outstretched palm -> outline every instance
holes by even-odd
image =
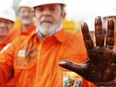
[[[90,36],[88,27],[86,23],[85,22],[82,26],[82,32],[84,40],[85,45],[88,53],[88,57],[87,61],[83,64],[79,65],[80,64],[75,64],[69,61],[61,61],[59,64],[60,66],[75,72],[80,75],[86,79],[91,82],[93,82],[98,85],[104,85],[102,86],[112,85],[116,84],[116,51],[113,50],[114,42],[114,22],[113,20],[109,20],[108,23],[108,28],[106,40],[106,44],[104,44],[104,37],[102,29],[102,26],[101,17],[97,17],[95,20],[95,34],[96,42],[96,46],[94,46],[93,42]]]

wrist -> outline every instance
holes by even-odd
[[[99,87],[112,87],[116,86],[116,78],[115,80],[108,82],[95,82],[94,84],[98,86]]]

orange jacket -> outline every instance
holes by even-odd
[[[0,55],[0,81],[1,87],[5,87],[4,84],[5,83],[9,81],[10,79],[14,77],[15,85],[15,87],[63,87],[63,70],[65,70],[58,65],[59,61],[64,60],[68,60],[79,63],[83,63],[85,61],[87,54],[82,38],[80,35],[73,34],[66,32],[63,29],[55,34],[49,37],[47,37],[42,41],[39,37],[35,32],[31,34],[28,38],[24,36],[20,37],[19,37],[15,40],[12,43],[8,48],[8,49],[1,54]],[[88,86],[84,86],[82,87],[86,87]]]
[[[4,50],[4,47],[8,44],[13,40],[12,36],[8,36],[8,38],[5,42],[1,42],[0,40],[0,51],[3,50]],[[10,87],[14,87],[12,86],[7,86]],[[14,83],[13,80],[12,83]],[[7,49],[6,47],[5,50],[6,49]]]

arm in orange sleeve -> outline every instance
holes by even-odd
[[[0,55],[0,87],[5,87],[5,85],[13,76],[13,67],[14,53],[14,49],[15,45],[14,47],[12,43],[11,43],[9,44],[5,47],[6,49],[1,52]]]

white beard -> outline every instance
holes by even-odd
[[[55,24],[47,22],[41,23],[37,23],[37,30],[35,31],[39,32],[44,36],[48,36],[54,34],[57,30],[57,29],[61,28],[61,26],[62,18],[58,24]]]
[[[27,19],[29,20],[23,19],[21,20],[22,24],[26,25],[30,25],[32,23],[32,19]]]

